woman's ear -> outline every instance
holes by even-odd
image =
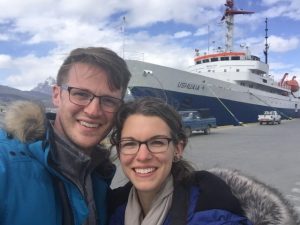
[[[177,155],[181,157],[183,155],[184,147],[184,142],[183,141],[179,141],[179,143],[177,143],[176,148],[174,154]]]

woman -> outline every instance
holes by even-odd
[[[124,173],[130,181],[126,186],[113,190],[110,196],[111,201],[110,206],[110,225],[167,225],[172,224],[185,225],[217,225],[221,224],[234,225],[241,224],[248,225],[252,224],[247,218],[244,209],[248,209],[249,205],[242,203],[233,195],[230,187],[219,176],[224,178],[223,171],[215,171],[218,176],[206,171],[194,171],[191,165],[182,159],[183,152],[187,142],[187,138],[184,133],[180,117],[176,111],[170,106],[158,99],[150,98],[143,98],[124,104],[121,108],[116,119],[116,126],[111,138],[112,145],[116,147],[121,166]],[[252,216],[253,220],[257,222],[256,218]],[[282,224],[274,222],[269,224]],[[250,212],[250,216],[256,213]]]

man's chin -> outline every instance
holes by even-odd
[[[75,140],[74,144],[75,143],[81,150],[82,148],[82,151],[89,151],[99,144],[100,142],[101,141],[97,139],[92,140],[88,140],[88,138],[80,138],[80,141],[79,139]]]

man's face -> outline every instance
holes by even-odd
[[[115,113],[103,111],[101,105],[99,98],[94,98],[87,106],[80,106],[70,102],[68,90],[65,90],[58,86],[54,86],[53,91],[53,104],[58,108],[54,126],[58,132],[80,147],[86,150],[87,152],[106,137],[113,125]],[[107,77],[110,75],[104,70],[89,64],[77,63],[71,67],[66,85],[70,87],[76,87],[90,92],[98,96],[109,96],[121,99],[122,97],[122,90],[116,90],[112,91],[109,87]]]

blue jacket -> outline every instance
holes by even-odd
[[[206,171],[200,171],[195,173],[193,180],[187,185],[175,185],[172,205],[169,214],[165,220],[164,225],[220,225],[251,225],[252,223],[246,218],[239,202],[232,194],[229,187],[218,177]],[[110,221],[110,225],[124,225],[124,218],[127,199],[131,187],[130,183],[109,193],[112,196],[109,198],[115,201],[110,203],[110,210],[111,214]]]
[[[48,138],[30,143],[21,143],[19,140],[7,137],[9,136],[4,130],[0,130],[0,225],[63,225],[63,206],[58,189],[57,184],[58,179],[63,184],[69,200],[67,204],[70,206],[72,218],[74,225],[79,225],[83,224],[88,215],[88,208],[83,196],[75,184],[53,170],[49,164],[49,152],[52,145]],[[106,173],[97,169],[91,173],[95,202],[100,225],[105,225],[107,218],[107,193],[114,171],[110,171],[106,176],[102,175]]]

